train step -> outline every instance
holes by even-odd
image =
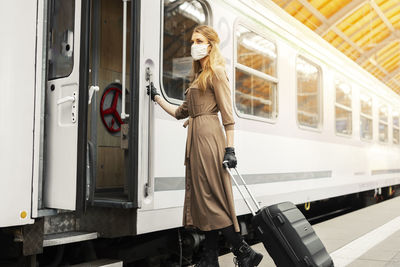
[[[98,237],[98,233],[96,232],[75,232],[71,231],[71,232],[58,233],[45,235],[43,242],[43,247],[46,247],[59,245],[78,242],[95,239],[99,238]]]
[[[102,259],[100,260],[92,261],[90,262],[82,263],[75,265],[71,265],[71,267],[101,267],[99,266],[106,267],[121,267],[123,266],[123,262],[122,261],[107,259]]]

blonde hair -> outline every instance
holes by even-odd
[[[192,68],[192,84],[196,82],[198,83],[200,89],[204,92],[209,84],[211,84],[213,78],[215,74],[216,67],[221,66],[225,68],[225,60],[221,54],[219,47],[220,40],[217,33],[212,27],[205,25],[201,25],[196,27],[193,31],[202,35],[208,40],[211,49],[208,55],[205,63],[204,68],[200,74],[199,73],[202,68],[199,60],[195,61],[193,59]]]

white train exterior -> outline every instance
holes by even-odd
[[[62,232],[95,233],[91,238],[102,237],[133,236],[181,227],[184,195],[184,153],[186,134],[183,122],[170,117],[158,106],[149,101],[146,91],[149,77],[167,100],[179,106],[183,98],[166,81],[186,83],[184,79],[190,65],[187,52],[188,44],[168,41],[165,30],[179,29],[186,21],[172,21],[177,14],[198,23],[208,23],[216,29],[221,39],[221,51],[227,62],[226,68],[232,90],[235,124],[235,146],[239,169],[262,206],[284,201],[301,204],[400,184],[400,160],[399,127],[400,97],[313,32],[288,15],[271,1],[178,0],[102,1],[68,0],[73,25],[62,28],[60,37],[55,36],[59,21],[55,15],[60,5],[59,0],[38,0],[34,1],[4,1],[0,4],[2,41],[0,45],[0,73],[3,95],[0,108],[2,130],[0,157],[0,227],[5,231],[25,228],[39,225],[42,231],[37,240],[47,246],[53,245],[50,235]],[[110,94],[120,102],[115,107],[130,130],[121,134],[105,130],[98,115],[102,99],[112,105],[105,91],[107,84],[122,82],[128,90],[119,101],[115,91]],[[258,70],[241,59],[239,46],[266,58],[269,70]],[[252,79],[251,91],[258,80],[269,84],[268,93],[260,97],[239,88],[245,75]],[[307,71],[316,75],[314,92],[299,89]],[[234,188],[237,215],[250,213]],[[123,53],[124,24],[128,30],[127,55]],[[43,245],[23,251],[25,255],[41,253]],[[299,101],[315,101],[315,105],[304,111]],[[61,230],[57,227],[67,219],[71,227]],[[116,120],[103,116],[111,129]],[[338,95],[344,93],[347,103],[339,102]],[[107,28],[122,24],[122,28],[115,28],[116,35]],[[124,4],[128,15],[127,24],[123,18]],[[261,42],[252,45],[246,35]],[[254,101],[258,101],[264,109],[258,111]],[[180,49],[185,56],[173,57]],[[166,52],[175,44],[175,52]],[[336,114],[348,114],[340,118]],[[120,104],[124,98],[127,104]]]

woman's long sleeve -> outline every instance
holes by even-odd
[[[214,90],[217,105],[221,113],[222,120],[223,126],[224,124],[225,131],[232,130],[234,129],[234,125],[235,123],[233,115],[232,104],[232,99],[231,92],[228,80],[225,71],[224,67],[218,67],[214,70],[215,74],[212,80],[212,83]]]
[[[187,103],[186,99],[176,110],[175,113],[175,118],[179,120],[182,119],[187,118],[189,115]]]

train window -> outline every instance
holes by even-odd
[[[379,141],[384,142],[388,142],[388,109],[386,105],[383,105],[379,107]]]
[[[399,112],[393,112],[392,118],[393,122],[393,143],[396,144],[400,144],[400,136],[399,119]]]
[[[368,140],[372,140],[373,134],[373,127],[372,106],[372,98],[368,96],[364,95],[361,95],[360,98],[360,128],[360,135],[361,139]]]
[[[347,84],[340,81],[335,82],[336,93],[335,112],[335,116],[336,132],[341,134],[348,135],[352,135],[352,90],[351,86]]]
[[[51,10],[49,30],[48,59],[48,79],[53,79],[65,77],[71,74],[73,67],[74,34],[75,0],[53,0],[51,3]]]
[[[269,40],[239,24],[236,29],[237,45],[235,68],[235,104],[238,112],[242,114],[264,119],[275,119],[278,113],[277,106],[277,86],[278,82],[277,75],[277,52],[276,45]]]
[[[321,127],[322,122],[321,109],[322,111],[321,102],[321,71],[319,66],[313,63],[301,56],[299,56],[296,63],[297,83],[297,120],[300,125],[317,129]]]
[[[196,0],[183,1],[169,0],[164,0],[164,21],[163,44],[163,87],[167,96],[171,98],[182,100],[184,99],[184,93],[190,82],[190,73],[192,65],[191,48],[190,42],[193,29],[197,26],[203,24],[207,24],[208,20],[206,5],[202,1]]]

